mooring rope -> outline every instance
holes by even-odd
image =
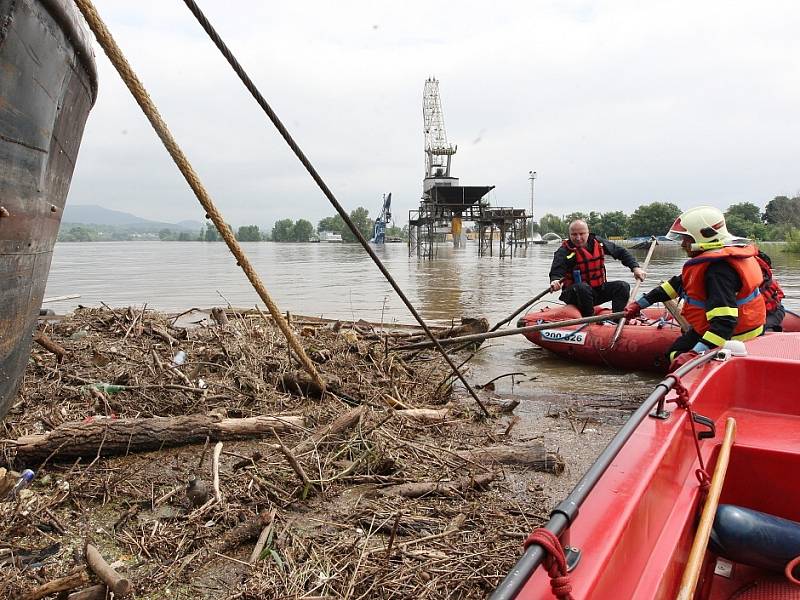
[[[207,34],[223,55],[253,97],[266,114],[340,216],[368,254],[437,349],[480,407],[484,415],[488,417],[489,413],[473,389],[437,340],[427,325],[380,260],[327,185],[305,155],[286,128],[234,56],[193,0],[184,0],[184,2]]]
[[[90,0],[74,0],[93,32],[97,40],[129,89],[206,212],[206,216],[212,221],[240,266],[267,308],[292,349],[299,358],[303,367],[324,393],[325,384],[318,372],[300,344],[230,229],[183,152],[178,145],[141,82],[124,56]]]

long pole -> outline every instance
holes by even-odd
[[[729,462],[731,448],[735,443],[736,421],[733,417],[727,417],[724,437],[718,455],[716,465],[695,537],[689,555],[676,600],[689,600],[693,597],[699,578],[710,536]]]
[[[516,316],[524,310],[542,298],[547,294],[551,292],[550,288],[548,287],[540,293],[521,306],[514,312],[510,315],[504,319],[495,324],[489,331],[491,332],[495,331],[512,320]]]
[[[533,227],[535,222],[534,211],[534,186],[537,175],[536,171],[529,171],[529,178],[531,182],[531,214],[530,218],[531,226],[531,238],[533,235]]]
[[[620,336],[625,323],[625,319],[620,319],[610,343],[609,348],[610,350],[614,346]],[[652,240],[642,268],[646,271],[656,245],[657,245],[657,239],[655,236],[651,236]],[[636,283],[629,297],[629,302],[632,302],[639,290],[641,285],[641,281],[637,279]]]
[[[577,325],[598,322],[620,318],[624,315],[624,311],[620,311],[586,317],[577,319],[573,319],[544,323],[537,325],[522,327],[510,330],[490,332],[443,339],[437,339],[438,343],[442,346],[470,342],[481,341],[488,339],[539,331],[565,326]],[[433,343],[429,341],[395,347],[390,349],[397,351],[404,350],[414,350],[434,347]]]

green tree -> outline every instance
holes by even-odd
[[[184,232],[180,232],[178,236],[177,241],[192,241],[195,239],[192,234],[188,232],[182,231]]]
[[[368,210],[362,207],[358,207],[350,213],[350,217],[353,223],[356,227],[367,240],[372,236],[373,223],[369,218]],[[346,242],[353,242],[357,240],[355,236],[348,228],[342,232],[342,239]]]
[[[627,237],[628,217],[623,211],[612,211],[601,214],[600,223],[596,232],[603,237]]]
[[[396,238],[403,239],[405,242],[407,239],[407,226],[402,228],[394,225],[387,227],[385,234],[387,238]]]
[[[347,227],[341,216],[338,213],[332,216],[324,218],[318,222],[318,232],[327,231],[341,234]]]
[[[299,219],[294,223],[293,230],[293,240],[297,242],[308,242],[314,231],[313,224],[307,220],[303,219]]]
[[[276,242],[283,242],[292,241],[293,237],[294,224],[291,219],[282,219],[275,223],[272,230],[272,240]]]
[[[211,242],[216,242],[221,239],[218,231],[216,227],[210,220],[206,225],[205,231],[203,237],[204,241]]]
[[[777,196],[766,205],[763,218],[768,224],[775,225],[789,225],[793,227],[800,227],[800,197],[789,198],[786,196]]]
[[[751,223],[762,223],[762,218],[759,208],[754,203],[747,202],[730,205],[724,214],[726,221],[732,217],[735,217]]]
[[[236,238],[240,241],[261,241],[261,234],[257,225],[250,225],[246,226],[240,226],[237,232]]]
[[[167,228],[159,230],[158,234],[160,241],[174,240],[175,236],[171,230]]]
[[[681,209],[672,203],[655,202],[650,204],[639,206],[630,217],[628,223],[628,232],[631,237],[657,235],[665,235],[675,220],[681,213]]]
[[[562,218],[567,228],[573,221],[578,220],[582,220],[588,222],[590,221],[590,217],[585,213],[578,211],[567,214]]]
[[[563,238],[566,237],[567,229],[567,225],[564,220],[552,214],[546,214],[540,219],[539,224],[542,235],[546,235],[548,233],[555,233],[559,235]]]
[[[96,232],[88,227],[80,226],[76,226],[69,229],[67,241],[85,242],[94,241],[96,240]]]
[[[602,215],[595,211],[590,211],[587,219],[586,219],[589,230],[596,233],[602,230]]]

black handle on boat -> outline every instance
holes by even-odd
[[[506,318],[500,321],[493,326],[489,331],[493,332],[509,322],[524,310],[542,298],[546,295],[551,292],[550,286],[530,300],[520,307],[513,313]]]
[[[566,499],[561,502],[551,513],[550,519],[544,527],[557,536],[561,536],[578,514],[579,508],[635,430],[657,404],[661,406],[666,395],[676,383],[676,378],[669,374],[664,380],[657,384],[654,390],[632,415],[606,447]],[[516,596],[545,557],[545,551],[537,544],[532,544],[525,552],[490,597],[490,600],[511,600]],[[676,371],[678,377],[716,357],[720,351],[716,350],[705,354],[691,361]]]
[[[585,324],[620,318],[624,317],[624,311],[605,313],[576,319],[548,322],[537,325],[523,327],[502,331],[496,331],[450,338],[440,339],[438,341],[442,346],[470,342],[481,341],[487,339],[527,333],[565,326]],[[433,342],[422,342],[418,343],[399,346],[389,349],[394,351],[405,350],[413,350],[433,347]]]

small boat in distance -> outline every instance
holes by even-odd
[[[342,242],[342,235],[339,233],[327,231],[320,231],[319,234],[319,242]]]
[[[29,0],[22,2],[0,2],[0,420],[6,415],[17,393],[29,357],[32,333],[35,328],[48,276],[53,251],[86,120],[97,94],[97,76],[89,34],[73,2],[66,0]]]

